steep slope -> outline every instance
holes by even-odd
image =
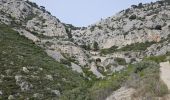
[[[97,23],[94,24],[82,29],[72,31],[74,42],[80,46],[88,51],[92,51],[89,54],[90,58],[88,59],[91,59],[96,60],[97,58],[102,59],[100,63],[101,64],[96,65],[97,67],[96,69],[102,73],[103,75],[103,72],[113,72],[118,69],[116,67],[122,68],[126,67],[125,65],[129,63],[135,63],[141,61],[143,58],[153,56],[153,55],[157,56],[164,55],[170,51],[169,36],[170,38],[170,27],[169,29],[170,22],[169,18],[170,14],[170,9],[169,11],[170,6],[168,3],[163,0],[152,3],[144,4],[140,3],[139,5],[132,5],[132,7],[121,11],[114,16],[110,17],[106,19],[103,19]],[[89,62],[89,67],[91,64],[91,62]],[[105,71],[101,71],[102,68]],[[93,71],[94,74],[97,71]],[[121,70],[120,68],[119,71]]]
[[[8,99],[13,100],[13,99],[17,100],[24,99],[44,99],[42,100],[49,99],[56,99],[63,95],[67,97],[67,96],[78,93],[74,90],[72,89],[75,89],[80,90],[79,89],[84,87],[85,80],[84,82],[83,78],[80,75],[76,73],[71,71],[71,69],[66,67],[66,66],[60,64],[50,57],[44,52],[44,50],[37,46],[31,41],[24,37],[19,35],[19,33],[13,30],[7,26],[3,24],[0,24],[0,78],[0,99],[6,100]]]
[[[0,3],[1,7],[0,5],[1,17],[1,21],[7,24],[10,24],[11,26],[27,30],[27,31],[36,33],[41,34],[46,36],[50,36],[67,37],[67,34],[64,26],[57,18],[53,16],[48,12],[46,11],[44,7],[40,7],[34,3],[27,0],[28,1],[22,0],[1,0]]]
[[[0,21],[10,26],[17,31],[22,35],[33,41],[38,45],[45,49],[48,54],[58,61],[63,60],[69,60],[69,58],[74,58],[72,61],[68,61],[73,63],[71,67],[73,67],[73,68],[78,65],[76,62],[78,62],[81,66],[85,66],[87,63],[87,57],[84,50],[78,46],[71,42],[71,36],[70,29],[67,24],[62,23],[55,17],[50,14],[50,12],[46,11],[45,7],[41,6],[40,7],[36,4],[27,0],[1,0],[0,3]],[[53,54],[58,55],[56,56],[52,56]],[[75,58],[75,62],[73,62]]]
[[[100,48],[109,48],[113,46],[116,46],[121,47],[126,45],[130,45],[130,44],[139,42],[140,43],[148,41],[152,41],[159,42],[162,38],[166,38],[169,33],[169,9],[169,5],[167,4],[163,1],[158,1],[154,3],[144,4],[140,3],[139,5],[132,5],[132,7],[125,10],[123,10],[114,16],[110,17],[106,19],[103,19],[97,23],[94,24],[90,26],[85,30],[81,31],[82,30],[73,32],[74,38],[77,43],[83,45],[81,44],[86,45],[91,44],[95,41],[99,44]]]
[[[169,27],[170,23],[169,19],[170,13],[170,5],[169,5],[163,1],[154,2],[156,3],[134,5],[130,8],[122,11],[116,15],[108,18],[88,27],[75,27],[69,24],[65,24],[61,22],[55,17],[50,14],[43,6],[39,6],[34,3],[27,0],[0,0],[0,60],[0,99],[47,99],[76,100],[104,100],[113,93],[113,97],[121,94],[120,87],[127,87],[122,89],[125,94],[127,93],[127,89],[131,88],[138,93],[132,95],[136,98],[140,97],[156,99],[157,98],[162,97],[168,93],[167,87],[160,79],[158,75],[159,73],[159,67],[156,63],[170,60],[169,59],[170,53],[168,53],[170,50],[170,32]],[[143,60],[149,62],[140,62]]]
[[[144,61],[146,62],[141,62],[133,65],[134,67],[134,73],[132,72],[128,79],[121,88],[115,91],[109,96],[108,96],[106,100],[169,100],[169,95],[168,86],[166,84],[167,80],[165,83],[162,81],[162,76],[163,75],[167,73],[164,73],[160,72],[161,66],[152,61]],[[167,61],[166,64],[168,64]],[[163,64],[164,63],[160,64],[163,65]],[[159,74],[163,74],[161,75]]]

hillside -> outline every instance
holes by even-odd
[[[36,43],[34,43],[23,36],[20,36],[19,33],[13,30],[8,26],[3,24],[0,24],[0,46],[1,44],[0,51],[0,98],[1,100],[5,100],[9,99],[11,100],[16,99],[14,100],[33,99],[55,99],[59,98],[60,95],[63,95],[68,96],[75,92],[78,94],[79,93],[73,90],[74,89],[80,90],[79,89],[79,88],[84,86],[85,81],[84,81],[82,76],[75,72],[71,71],[71,69],[57,62],[46,54],[43,49],[42,49],[34,44]]]
[[[5,100],[21,100],[25,99],[32,100],[83,100],[145,100],[169,100],[166,96],[170,93],[167,86],[160,76],[160,67],[159,63],[163,62],[170,61],[170,6],[166,0],[159,1],[146,4],[132,5],[132,7],[121,11],[115,15],[88,26],[89,27],[76,27],[70,24],[63,23],[49,12],[43,6],[39,6],[35,3],[28,0],[0,0],[0,99]]]

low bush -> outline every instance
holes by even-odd
[[[166,2],[169,4],[170,4],[170,1],[168,0],[163,0]]]
[[[93,43],[93,47],[94,51],[100,50],[99,49],[99,47],[98,42],[94,41]]]
[[[120,65],[126,65],[126,60],[123,58],[115,58],[114,60]]]
[[[71,66],[71,62],[65,59],[60,59],[60,63],[66,65]]]
[[[144,51],[145,50],[150,46],[156,42],[146,42],[144,43],[135,43],[130,45],[126,45],[126,46],[119,49],[119,51]]]
[[[104,54],[104,55],[108,54],[113,53],[118,50],[116,49],[119,47],[115,46],[110,47],[112,48],[105,49],[101,49],[100,54]]]
[[[160,25],[156,25],[155,28],[157,30],[162,30],[162,26]]]
[[[166,61],[166,55],[163,55],[159,56],[152,56],[145,58],[144,57],[144,61],[153,61],[157,63],[163,62]]]
[[[130,20],[134,20],[138,17],[134,14],[130,16],[129,18]]]
[[[116,72],[111,76],[107,78],[102,80],[96,81],[93,85],[89,90],[89,94],[90,100],[103,100],[107,98],[105,97],[107,97],[114,91],[115,91],[121,87],[128,78],[132,72],[133,71],[133,67],[131,66],[128,67],[124,70],[120,72]]]
[[[80,45],[80,47],[86,50],[91,50],[91,48],[90,44],[86,45]]]
[[[144,43],[135,43],[128,45],[127,45],[123,47],[118,49],[118,47],[116,46],[112,46],[111,48],[103,49],[100,51],[100,54],[105,54],[103,55],[110,54],[115,52],[126,51],[144,51],[145,50],[153,44],[156,42],[148,42],[148,41]]]
[[[34,45],[36,44],[23,36],[20,36],[19,33],[11,29],[9,26],[0,24],[0,72],[4,77],[5,78],[1,78],[0,88],[3,93],[0,97],[0,99],[5,100],[7,100],[9,95],[14,95],[16,100],[22,100],[27,98],[32,99],[38,99],[40,98],[35,98],[32,96],[36,93],[42,94],[44,96],[40,99],[47,100],[58,99],[58,96],[52,94],[48,89],[59,90],[61,95],[68,96],[72,94],[68,94],[74,92],[75,95],[79,95],[82,93],[72,91],[77,88],[82,88],[86,86],[83,84],[87,82],[84,79],[81,75],[77,73],[72,71],[71,68],[68,68],[59,63],[52,58],[48,56],[44,50],[36,45]],[[20,86],[16,84],[16,81],[15,76],[19,76],[17,75],[22,76],[21,81],[24,82],[34,85],[33,86],[30,90],[26,91],[21,91],[21,87]],[[46,79],[46,75],[50,75],[53,79],[51,80]],[[26,73],[23,71],[23,67],[25,67],[30,71]],[[71,91],[70,93],[65,94],[66,92],[64,91]],[[71,100],[76,100],[77,98],[73,99]],[[8,70],[8,74],[6,73]]]

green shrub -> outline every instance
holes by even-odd
[[[89,68],[82,68],[84,73],[85,73],[85,74],[87,78],[91,78],[93,81],[98,80],[97,77],[92,73],[94,72],[91,72]]]
[[[166,56],[164,55],[160,55],[162,56],[152,56],[145,58],[144,57],[144,61],[154,61],[158,63],[166,61]]]
[[[70,55],[66,53],[62,53],[62,54],[64,57],[65,58],[70,62],[73,62],[77,64],[79,62],[76,61],[74,56],[70,57]]]
[[[126,65],[126,60],[123,58],[115,58],[114,60],[120,65]]]
[[[90,31],[93,32],[96,26],[95,25],[90,27]]]
[[[44,43],[46,44],[45,45],[49,46],[49,47],[55,44],[49,41],[48,41]]]
[[[143,8],[143,4],[141,3],[139,3],[138,6],[138,8]]]
[[[100,50],[99,49],[99,47],[97,42],[95,41],[94,40],[93,47],[94,51]]]
[[[126,46],[119,49],[119,51],[144,51],[145,50],[150,46],[156,42],[146,42],[144,43],[135,43],[130,45],[126,45]]]
[[[168,0],[163,0],[166,2],[169,4],[170,4],[170,1]]]
[[[65,59],[60,59],[60,63],[66,65],[71,66],[71,62]]]
[[[80,45],[80,47],[86,50],[91,50],[90,44],[86,45]]]
[[[39,9],[39,7],[36,3],[32,2],[28,1],[30,0],[26,0],[27,3],[31,5],[31,6]]]
[[[66,27],[65,29],[68,36],[68,38],[72,38],[72,33],[70,28]]]
[[[100,51],[100,54],[105,54],[103,55],[110,54],[115,52],[126,51],[144,51],[145,50],[153,44],[156,42],[148,42],[148,41],[144,43],[135,43],[128,45],[127,45],[123,47],[118,49],[118,47],[116,46],[112,46],[111,48],[103,49]]]
[[[116,49],[119,47],[115,46],[110,47],[112,48],[105,49],[101,49],[100,54],[104,54],[104,55],[108,54],[113,53],[118,50]]]
[[[130,20],[134,20],[138,17],[134,14],[130,16],[129,18]]]
[[[133,67],[132,66],[128,66],[125,70],[117,73],[115,73],[111,76],[107,78],[102,80],[96,81],[93,85],[89,90],[89,94],[90,100],[102,100],[106,99],[109,95],[121,87],[128,78],[132,72],[133,71]]]
[[[156,25],[155,28],[157,30],[162,30],[162,26],[160,25]]]
[[[25,19],[26,22],[30,20],[31,20],[37,16],[38,15],[31,13],[33,14],[29,14]]]
[[[168,94],[168,89],[166,85],[164,84],[160,78],[160,69],[159,71],[160,66],[157,63],[149,61],[146,61],[138,63],[132,66],[134,66],[134,74],[132,75],[131,76],[127,82],[128,86],[135,88],[136,88],[137,91],[136,92],[134,95],[134,97],[144,97],[148,96],[153,97],[161,97],[167,94]]]
[[[47,100],[58,99],[58,96],[52,94],[47,88],[49,88],[55,90],[59,90],[61,94],[66,96],[72,94],[68,94],[74,92],[75,96],[76,95],[82,94],[81,93],[72,91],[72,90],[85,87],[86,82],[83,77],[79,74],[64,66],[56,61],[52,58],[47,55],[43,49],[39,47],[33,42],[23,36],[20,36],[16,31],[12,30],[9,26],[0,24],[0,73],[5,76],[3,77],[0,86],[0,88],[3,93],[0,98],[3,100],[7,100],[9,95],[17,95],[18,92],[21,95],[15,96],[15,100],[22,100],[28,98],[32,98],[33,94],[38,93],[42,94],[44,95],[43,100]],[[15,75],[19,75],[23,76],[22,78],[23,82],[25,81],[32,84],[33,88],[30,89],[32,90],[25,91],[21,91],[20,87],[16,84]],[[53,77],[53,80],[49,80],[45,78],[47,74]],[[30,72],[26,73],[22,70],[25,66],[29,71]],[[73,92],[66,93],[65,95],[65,91],[71,91]],[[6,73],[8,70],[8,74]]]
[[[140,62],[142,63],[137,63],[135,66],[134,72],[137,73],[142,71],[148,67],[150,65],[147,65],[151,63],[147,62]]]

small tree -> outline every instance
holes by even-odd
[[[44,6],[40,6],[40,8],[43,12],[44,14],[46,11],[46,10]]]
[[[97,42],[95,40],[93,44],[94,51],[100,50],[99,49],[99,47]]]
[[[138,17],[134,14],[130,16],[129,19],[132,20],[136,19]]]
[[[101,60],[102,59],[98,58],[97,57],[96,62],[101,62]]]
[[[155,29],[158,30],[162,30],[162,26],[160,25],[156,25]]]
[[[67,27],[65,28],[66,30],[66,32],[68,36],[68,38],[72,38],[72,36],[71,29]]]
[[[90,44],[86,45],[79,45],[86,50],[90,50],[91,48],[90,49]]]
[[[141,3],[139,3],[138,6],[138,8],[143,8],[143,4]]]
[[[166,2],[169,4],[170,4],[170,0],[163,0]]]
[[[90,44],[87,45],[87,50],[90,50],[91,48]]]

